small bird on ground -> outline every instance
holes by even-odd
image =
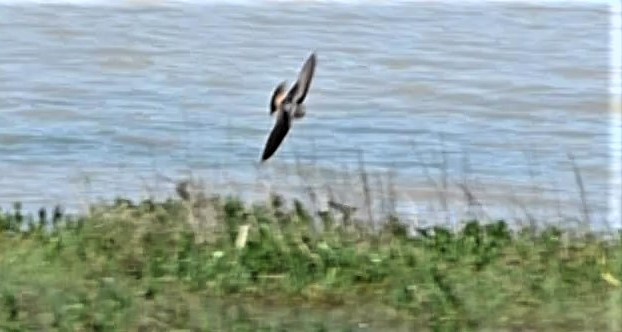
[[[274,126],[267,139],[261,159],[261,162],[268,160],[275,152],[283,141],[292,126],[293,119],[299,119],[305,116],[306,110],[303,103],[308,93],[315,69],[316,63],[316,56],[313,52],[307,59],[300,70],[297,81],[295,83],[287,93],[285,92],[286,86],[286,81],[281,82],[275,89],[271,97],[270,106],[270,115],[276,114],[277,118]]]

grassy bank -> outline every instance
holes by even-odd
[[[441,228],[420,230],[417,237],[409,237],[400,222],[390,219],[380,233],[371,234],[341,213],[326,212],[316,216],[294,202],[287,204],[275,197],[264,205],[247,206],[232,198],[170,200],[163,202],[145,201],[137,204],[124,200],[94,207],[84,216],[63,216],[60,211],[23,216],[18,206],[0,215],[0,330],[62,330],[105,331],[120,330],[167,331],[173,329],[254,331],[259,330],[372,330],[423,329],[498,330],[514,328],[621,331],[622,327],[622,291],[618,279],[622,278],[622,237],[606,240],[590,235],[577,235],[558,229],[511,231],[503,221],[488,223],[466,222],[458,233]]]

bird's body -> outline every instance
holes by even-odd
[[[270,158],[276,151],[291,128],[294,119],[300,119],[304,117],[306,113],[306,108],[303,103],[308,93],[314,72],[316,63],[316,56],[313,52],[305,62],[299,74],[296,82],[288,92],[285,92],[286,82],[282,82],[277,86],[273,92],[270,103],[270,115],[276,114],[276,122],[266,142],[261,159],[262,162]]]

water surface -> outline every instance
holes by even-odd
[[[580,215],[578,189],[567,153],[572,152],[580,169],[594,220],[601,220],[606,210],[609,174],[608,55],[609,12],[607,5],[563,4],[394,2],[390,4],[262,1],[247,4],[133,2],[70,4],[3,3],[0,8],[0,202],[4,207],[19,199],[32,208],[58,202],[78,208],[97,198],[170,193],[173,185],[158,178],[157,173],[176,178],[190,171],[218,187],[241,193],[264,193],[273,188],[301,194],[300,187],[308,184],[320,191],[343,182],[340,199],[348,201],[353,184],[336,180],[357,172],[361,151],[376,198],[387,193],[390,169],[401,213],[421,211],[440,196],[437,189],[445,179],[453,193],[443,196],[463,202],[463,195],[455,186],[465,182],[490,211],[522,214],[521,203],[534,213],[549,217],[561,214]],[[274,86],[286,78],[291,84],[302,62],[312,50],[318,53],[318,68],[307,102],[308,112],[304,121],[297,122],[285,143],[269,163],[259,168],[257,161],[273,122],[266,104]]]

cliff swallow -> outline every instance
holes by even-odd
[[[270,158],[275,152],[283,141],[292,126],[293,119],[299,119],[305,116],[306,111],[303,103],[308,93],[311,82],[313,77],[316,64],[316,56],[314,52],[307,58],[300,71],[297,80],[287,93],[285,92],[286,88],[286,82],[284,81],[279,84],[272,93],[270,104],[270,115],[276,114],[277,118],[274,126],[266,142],[261,160],[263,162]]]

